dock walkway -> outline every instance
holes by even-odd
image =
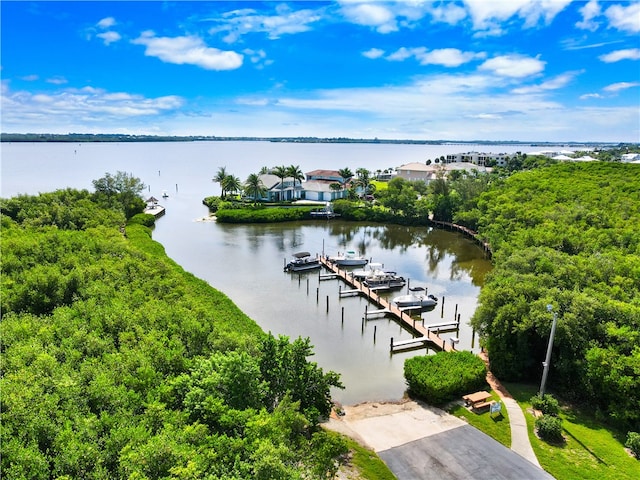
[[[407,329],[412,332],[420,338],[410,343],[423,342],[428,341],[438,348],[447,351],[455,351],[455,347],[452,343],[448,343],[435,332],[418,322],[407,313],[385,298],[381,297],[379,293],[374,289],[370,289],[361,282],[352,277],[349,271],[339,269],[334,263],[328,261],[327,257],[321,256],[320,261],[323,266],[348,285],[354,290],[358,290],[363,295],[367,297],[370,302],[378,306],[380,310],[393,316]],[[393,351],[394,346],[403,346],[406,342],[397,342],[395,345],[392,338],[391,343],[391,348]]]

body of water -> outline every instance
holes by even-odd
[[[205,220],[209,213],[201,202],[204,197],[219,193],[219,187],[211,180],[220,166],[242,179],[264,166],[299,165],[304,172],[317,169],[364,168],[374,171],[461,151],[473,150],[491,152],[532,151],[533,147],[494,146],[490,147],[358,144],[311,144],[256,142],[174,142],[168,143],[2,144],[2,197],[9,197],[21,193],[34,194],[67,187],[92,189],[92,180],[120,170],[132,173],[149,186],[145,194],[160,197],[165,190],[170,196],[162,201],[167,214],[158,220],[153,237],[165,247],[168,255],[189,271],[225,293],[266,331],[291,337],[310,337],[316,355],[311,359],[325,369],[340,373],[346,389],[333,392],[337,400],[348,404],[368,400],[397,400],[404,394],[403,361],[409,356],[426,354],[424,349],[392,354],[389,349],[390,337],[399,340],[411,338],[394,320],[384,317],[362,321],[367,301],[362,297],[338,298],[339,280],[320,281],[317,272],[300,275],[282,272],[284,263],[296,251],[332,254],[352,248],[409,279],[412,286],[424,286],[441,300],[438,306],[417,320],[428,324],[453,319],[457,311],[461,319],[461,331],[443,334],[445,338],[458,335],[460,348],[478,350],[468,323],[477,305],[477,296],[490,263],[474,243],[458,234],[426,228],[351,223],[338,220],[323,220],[267,225],[225,225]]]

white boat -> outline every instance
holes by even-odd
[[[319,269],[321,266],[319,258],[310,256],[312,255],[308,252],[298,252],[293,254],[293,257],[291,261],[285,265],[284,270],[287,271],[291,271],[295,272]]]
[[[409,293],[409,294],[396,297],[392,299],[392,302],[396,304],[400,308],[421,308],[425,309],[437,306],[437,297],[430,295],[414,293]],[[420,287],[411,290],[424,292],[424,288]]]
[[[404,277],[398,275],[393,272],[383,272],[377,271],[363,279],[363,285],[373,290],[384,290],[402,288],[406,283]]]
[[[329,261],[337,265],[342,266],[362,266],[368,264],[368,259],[363,256],[358,254],[353,250],[349,250],[341,254],[340,252],[337,256],[332,256],[328,258]]]
[[[387,273],[394,274],[395,272],[388,271],[384,270],[384,264],[375,262],[370,262],[362,268],[349,271],[349,275],[351,276],[356,280],[362,281],[367,277],[373,275],[377,273]]]

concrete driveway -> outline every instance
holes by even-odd
[[[552,476],[513,451],[458,418],[438,409],[412,401],[396,403],[368,403],[344,407],[345,415],[337,419],[332,419],[327,423],[327,427],[348,435],[374,450],[383,460],[399,480],[478,480],[482,479],[503,480],[553,480]]]

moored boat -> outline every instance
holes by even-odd
[[[393,272],[385,272],[377,271],[363,279],[363,285],[370,289],[380,290],[384,290],[402,288],[406,283],[404,277],[398,275]]]
[[[319,258],[310,256],[312,255],[308,252],[298,252],[293,254],[293,257],[291,261],[284,266],[284,271],[290,271],[295,272],[306,271],[310,270],[319,269],[321,266]]]
[[[353,250],[349,250],[343,253],[339,253],[337,256],[332,256],[328,258],[329,261],[337,265],[342,266],[362,266],[368,264],[368,259],[363,256],[358,254]]]
[[[396,297],[392,299],[392,302],[396,304],[400,308],[425,308],[423,309],[434,307],[436,306],[438,301],[436,296],[423,294],[413,293],[409,293],[409,294]],[[420,290],[425,291],[421,288],[419,289],[413,289],[417,291]]]

